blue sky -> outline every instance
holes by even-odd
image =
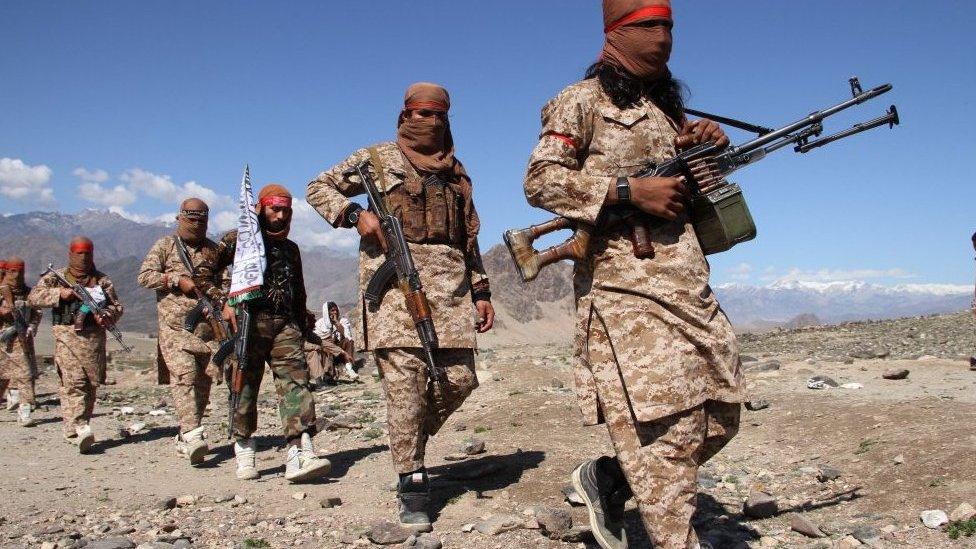
[[[243,164],[249,162],[257,184],[278,180],[302,196],[308,180],[362,145],[391,138],[404,87],[417,80],[442,82],[452,93],[452,124],[459,154],[475,180],[477,204],[483,220],[483,248],[499,242],[502,230],[549,218],[525,204],[521,184],[527,158],[537,138],[540,107],[560,89],[578,79],[602,45],[600,2],[579,0],[348,2],[3,2],[0,7],[0,213],[44,209],[113,208],[139,220],[172,215],[181,196],[203,195],[217,211],[230,209]],[[883,283],[971,283],[973,267],[969,236],[976,228],[971,211],[976,192],[970,182],[976,79],[971,33],[976,23],[976,3],[956,1],[922,3],[896,0],[793,2],[766,0],[749,2],[675,1],[675,49],[670,67],[691,88],[690,106],[776,127],[848,97],[847,78],[856,73],[866,88],[891,81],[894,92],[829,121],[828,132],[882,114],[890,102],[898,105],[904,123],[894,130],[876,130],[802,156],[786,150],[732,177],[743,186],[759,230],[758,239],[711,258],[715,281],[763,284],[779,280],[864,280]],[[351,231],[332,231],[310,211],[300,210],[295,224],[302,241],[349,249],[356,243]],[[730,130],[736,143],[750,136]]]

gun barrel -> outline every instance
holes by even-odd
[[[850,128],[822,138],[795,147],[796,152],[805,153],[811,150],[841,139],[887,124],[893,126],[899,124],[900,120],[895,106],[891,105],[888,112],[886,114],[866,122],[855,124]]]

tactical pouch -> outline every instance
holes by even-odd
[[[692,219],[701,248],[706,255],[725,251],[737,244],[754,239],[757,233],[755,225],[739,185],[730,183],[721,186],[703,195],[695,196],[692,201]]]

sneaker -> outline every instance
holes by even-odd
[[[623,522],[623,505],[629,497],[629,488],[617,487],[613,475],[606,471],[607,467],[600,465],[609,460],[617,461],[613,458],[602,457],[601,459],[584,462],[572,472],[572,485],[587,507],[592,533],[602,549],[626,549],[628,545]]]
[[[285,473],[285,479],[293,483],[305,482],[327,474],[331,471],[331,462],[327,459],[317,457],[312,442],[311,436],[307,433],[302,433],[300,445],[289,445]]]
[[[352,363],[347,362],[345,365],[345,373],[350,379],[354,381],[358,380],[358,374],[354,368]]]
[[[246,439],[234,441],[234,450],[237,462],[236,478],[243,480],[252,480],[260,477],[255,465],[256,441],[250,437]]]
[[[203,425],[190,431],[177,435],[176,440],[177,453],[188,457],[191,465],[198,465],[204,462],[209,450]]]
[[[7,411],[14,411],[18,409],[20,402],[19,394],[19,390],[15,389],[10,389],[8,392],[6,408]]]
[[[29,403],[20,403],[18,410],[18,421],[21,426],[26,427],[30,427],[35,425],[36,421],[31,417],[32,407]]]
[[[429,479],[425,469],[421,469],[413,473],[401,474],[398,485],[399,517],[400,523],[411,528],[429,528],[431,524],[429,513],[430,498],[429,493]]]
[[[95,438],[92,432],[90,425],[86,424],[85,425],[76,427],[77,438],[76,443],[80,454],[86,454],[90,451],[95,441]]]

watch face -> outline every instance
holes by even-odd
[[[350,212],[347,216],[347,218],[350,224],[354,225],[358,223],[358,221],[360,214],[360,210],[356,210],[352,212]]]

